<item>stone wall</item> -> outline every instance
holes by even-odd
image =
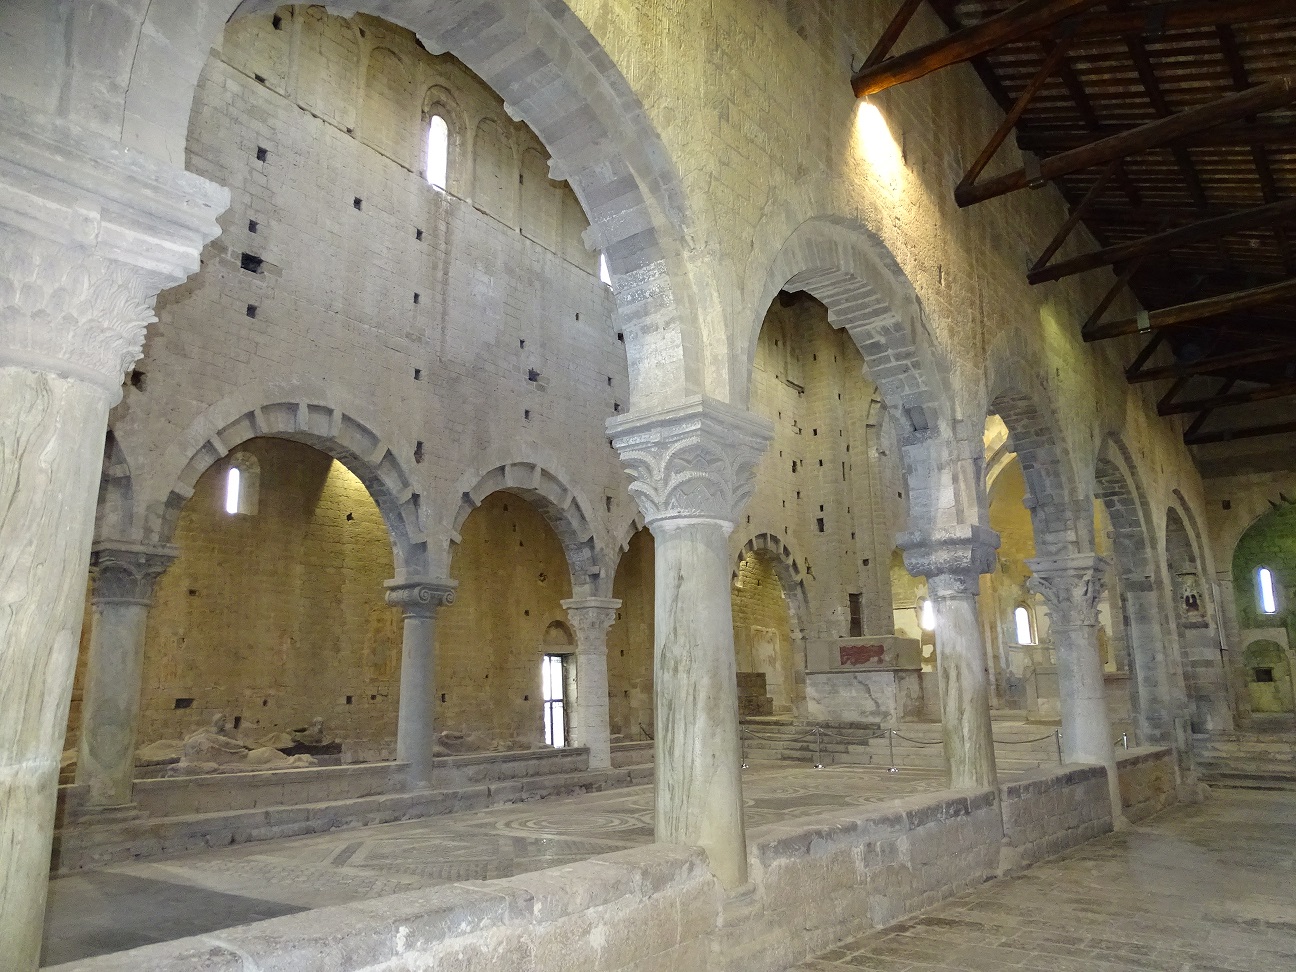
[[[1145,747],[1130,750],[1117,758],[1121,798],[1126,819],[1135,822],[1147,818],[1179,802],[1179,772],[1174,751],[1166,748]]]
[[[619,736],[625,741],[640,741],[652,738],[654,724],[653,675],[655,586],[654,540],[647,528],[641,528],[631,536],[626,550],[619,560],[613,587],[613,597],[623,601],[608,635],[609,724],[613,737]]]
[[[791,714],[795,702],[804,698],[804,660],[794,660],[794,651],[800,651],[800,645],[794,646],[786,599],[769,553],[763,552],[745,554],[740,561],[732,585],[732,606],[737,672],[757,672],[765,674],[766,695],[772,700],[774,715]]]
[[[507,879],[456,885],[324,909],[61,966],[58,972],[177,972],[200,965],[208,972],[244,972],[246,962],[291,972],[328,968],[337,972],[399,968],[415,972],[437,968],[698,972],[777,972],[866,929],[884,926],[997,876],[1003,866],[1023,867],[1111,828],[1104,769],[1100,767],[1070,767],[1005,786],[1003,819],[991,791],[923,795],[876,807],[756,828],[749,833],[750,886],[727,899],[699,850],[658,844]]]

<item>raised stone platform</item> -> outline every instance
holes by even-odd
[[[104,814],[85,813],[82,787],[62,786],[51,868],[57,873],[202,849],[459,812],[556,795],[590,792],[642,783],[651,779],[651,742],[614,745],[612,770],[589,771],[588,750],[581,748],[443,757],[436,760],[432,789],[405,790],[403,763],[383,763],[254,772],[136,781],[136,807]]]
[[[1103,768],[1069,766],[1032,773],[992,790],[960,792],[936,789],[873,803],[869,794],[932,778],[850,767],[822,771],[754,768],[749,774],[748,851],[751,884],[728,896],[711,875],[700,850],[663,845],[633,846],[587,860],[484,882],[446,883],[372,900],[361,891],[348,903],[57,966],[59,972],[243,972],[252,967],[288,972],[366,972],[398,966],[411,972],[453,967],[549,970],[779,972],[849,936],[883,926],[1111,829],[1110,807]],[[512,809],[508,818],[486,823],[496,847],[500,836],[581,843],[596,855],[600,836],[615,847],[651,841],[651,792],[644,788],[619,795],[588,796],[538,808],[523,821]],[[383,832],[369,830],[320,858],[320,886],[328,888],[329,862],[369,854],[367,860],[411,878],[421,874],[418,855],[453,853],[454,841],[415,843],[415,831],[391,828],[387,852],[365,851]],[[1148,767],[1175,766],[1172,752],[1161,750],[1133,755],[1120,766],[1142,767],[1142,779],[1131,789],[1152,788],[1163,777]],[[280,869],[249,870],[265,886],[310,859],[309,840],[286,845]],[[212,851],[226,860],[243,850]],[[629,805],[612,811],[608,799]],[[1172,785],[1161,800],[1174,802]]]

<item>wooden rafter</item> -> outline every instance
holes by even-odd
[[[1083,335],[1087,342],[1129,335],[1239,311],[1296,296],[1296,278],[1245,291],[1153,311],[1137,317],[1094,325],[1084,330]]]
[[[1242,148],[1254,146],[1267,147],[1290,147],[1296,144],[1296,121],[1259,119],[1198,131],[1166,143],[1166,148]],[[1087,132],[1065,129],[1032,128],[1019,131],[1016,137],[1017,146],[1025,151],[1047,154],[1069,151],[1090,144],[1096,140],[1118,134],[1120,130],[1105,126],[1099,126]]]
[[[1273,400],[1296,396],[1296,381],[1228,393],[1218,392],[1214,395],[1202,398],[1178,401],[1173,400],[1172,395],[1176,388],[1164,398],[1158,406],[1158,413],[1163,416],[1178,414],[1184,414]],[[1184,378],[1179,380],[1185,382],[1190,379]]]
[[[957,203],[964,207],[1032,186],[1041,186],[1056,178],[1162,146],[1176,138],[1244,117],[1287,105],[1296,100],[1296,77],[1283,77],[1257,87],[1131,129],[1073,150],[1049,157],[1040,163],[1038,174],[1028,172],[1024,168],[983,182],[955,194]]]
[[[1296,344],[1287,344],[1203,358],[1194,361],[1150,368],[1142,367],[1147,358],[1135,361],[1127,371],[1126,379],[1132,383],[1142,383],[1216,373],[1250,365],[1265,363],[1279,363],[1296,359]],[[1165,330],[1155,332],[1149,346],[1159,345]]]
[[[1184,440],[1187,445],[1197,445],[1272,435],[1296,433],[1296,422],[1284,422],[1245,428],[1238,428],[1215,430],[1203,433],[1197,430],[1201,427],[1196,423],[1184,432]],[[1206,411],[1201,414],[1207,417],[1212,412]]]
[[[1071,275],[1133,259],[1158,255],[1189,244],[1218,239],[1229,234],[1257,227],[1269,226],[1296,215],[1296,197],[1206,220],[1130,242],[1112,246],[1051,265],[1033,269],[1028,274],[1028,280],[1032,285],[1058,280]]]
[[[1063,20],[1096,6],[1105,0],[1023,0],[1011,9],[942,39],[888,59],[858,72],[851,81],[856,97],[866,97],[902,83],[916,79],[948,66],[966,61],[999,47],[1053,26]]]

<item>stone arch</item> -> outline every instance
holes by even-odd
[[[110,427],[106,436],[98,499],[96,509],[95,540],[129,538],[132,534],[134,515],[134,484],[129,461],[114,431]]]
[[[1037,557],[1055,557],[1092,551],[1094,542],[1092,509],[1088,501],[1081,502],[1078,487],[1070,471],[1072,467],[1054,410],[1045,397],[1029,390],[1008,376],[1011,369],[996,366],[998,359],[1008,351],[1006,347],[992,356],[987,368],[990,377],[988,413],[998,415],[1008,430],[1008,447],[1017,457],[1027,485],[1026,503],[1031,515]]]
[[[768,554],[788,605],[793,641],[805,638],[810,620],[809,603],[801,567],[799,562],[783,539],[775,534],[764,532],[755,535],[744,543],[735,558],[731,577],[737,577],[739,565],[745,556],[754,553]]]
[[[347,9],[374,13],[414,32],[429,52],[452,53],[504,99],[512,116],[530,126],[552,155],[551,177],[570,184],[590,222],[585,243],[607,255],[629,362],[631,403],[638,411],[660,407],[709,390],[719,398],[729,370],[723,316],[698,309],[721,307],[713,274],[695,272],[687,243],[693,226],[679,170],[630,83],[578,16],[561,0],[468,0],[405,5],[359,4]],[[114,43],[105,46],[97,18],[60,13],[50,31],[67,45],[60,62],[69,65],[59,97],[60,113],[143,153],[183,167],[193,92],[210,50],[232,17],[273,13],[277,0],[154,0],[116,13]]]
[[[182,506],[194,493],[195,484],[205,471],[244,442],[257,437],[283,438],[301,442],[328,454],[348,468],[365,486],[381,512],[392,542],[394,564],[398,572],[418,574],[426,571],[426,540],[422,528],[421,498],[398,455],[404,454],[366,422],[333,403],[306,396],[281,399],[270,398],[250,408],[242,408],[229,400],[212,407],[204,416],[191,425],[183,440],[192,447],[176,449],[183,456],[179,469],[168,480],[169,490],[150,524],[150,542],[166,543],[174,533]]]
[[[1166,642],[1171,633],[1166,611],[1162,572],[1158,568],[1151,525],[1154,519],[1130,452],[1115,435],[1104,439],[1096,460],[1094,472],[1094,496],[1105,506],[1113,528],[1114,585],[1120,596],[1131,670],[1131,697],[1139,740],[1147,744],[1178,744],[1183,753],[1188,752],[1182,684],[1173,654]]]
[[[570,571],[573,598],[600,596],[611,587],[612,578],[606,574],[592,524],[583,502],[558,474],[536,462],[514,462],[497,466],[476,478],[472,485],[463,491],[452,521],[451,544],[457,545],[463,525],[469,516],[490,494],[503,491],[528,501],[546,520],[557,535],[563,547]]]
[[[1180,661],[1193,732],[1210,733],[1232,730],[1232,718],[1229,703],[1229,688],[1220,649],[1218,619],[1211,609],[1210,584],[1182,511],[1175,503],[1166,510],[1165,553],[1174,608],[1171,616],[1176,620]]]
[[[827,307],[830,324],[848,331],[865,360],[870,380],[877,385],[889,415],[894,419],[896,438],[902,453],[912,527],[931,527],[946,523],[981,523],[984,518],[984,484],[980,481],[981,455],[970,456],[972,464],[949,461],[955,453],[953,396],[946,378],[951,371],[937,351],[914,288],[884,244],[869,229],[854,221],[825,217],[807,220],[794,229],[767,270],[754,316],[738,339],[745,376],[751,375],[758,336],[766,309],[781,290],[809,293]]]

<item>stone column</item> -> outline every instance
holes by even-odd
[[[201,246],[219,232],[215,217],[229,204],[226,190],[7,98],[0,98],[0,849],[0,955],[11,972],[32,972],[39,959],[59,768],[78,647],[108,411],[120,397],[123,374],[139,356],[156,294],[197,270]]]
[[[408,764],[407,784],[411,789],[431,786],[436,733],[437,695],[435,685],[435,616],[437,608],[454,603],[457,581],[424,579],[386,581],[386,603],[403,611],[403,632],[397,737],[397,760]]]
[[[950,786],[959,789],[996,788],[998,784],[990,716],[988,677],[977,603],[980,575],[994,569],[999,538],[995,532],[977,525],[958,525],[929,531],[911,531],[897,537],[907,568],[913,575],[926,577],[935,620],[935,638],[947,772]]]
[[[741,759],[727,538],[752,493],[756,466],[773,433],[769,421],[715,400],[693,397],[680,406],[647,415],[631,415],[609,421],[608,428],[632,481],[630,488],[655,538],[655,784],[656,840],[703,847],[711,867],[724,886],[733,890],[748,881],[741,787]]]
[[[1098,608],[1109,563],[1092,553],[1050,558],[1037,558],[1026,562],[1033,572],[1027,586],[1043,597],[1050,620],[1050,633],[1057,655],[1062,728],[1062,753],[1065,763],[1101,763],[1107,771],[1114,826],[1125,826],[1119,787],[1114,741],[1106,704],[1104,677],[1097,636],[1099,621]]]
[[[155,584],[179,553],[175,546],[151,547],[113,541],[96,544],[91,557],[93,584],[91,596],[92,614],[76,782],[87,786],[86,808],[101,811],[131,806],[146,624]]]
[[[611,765],[607,657],[607,632],[616,619],[616,613],[622,602],[616,599],[602,598],[582,598],[561,601],[574,630],[576,642],[576,691],[575,727],[577,744],[589,748],[589,769],[610,769]]]

